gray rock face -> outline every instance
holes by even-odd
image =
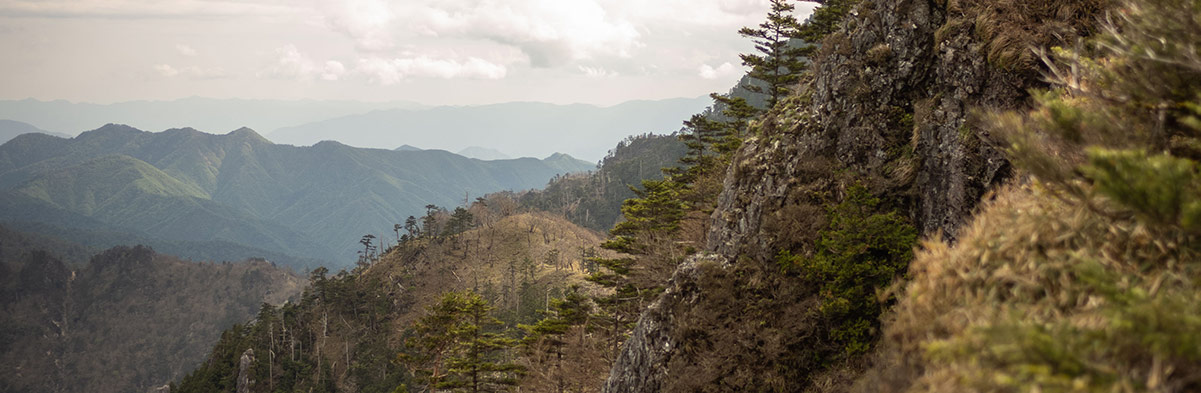
[[[239,371],[237,379],[236,390],[237,393],[249,393],[251,386],[254,381],[250,380],[251,374],[250,366],[251,367],[255,359],[253,349],[247,349],[239,359]]]
[[[865,184],[872,193],[889,195],[887,207],[908,214],[924,235],[940,234],[951,242],[987,190],[1010,175],[1008,164],[983,133],[964,126],[974,107],[1012,108],[1018,106],[1037,79],[1030,75],[1017,75],[987,63],[984,47],[969,28],[946,28],[946,11],[925,0],[882,0],[862,2],[840,31],[827,37],[815,62],[813,78],[794,96],[781,102],[759,125],[760,135],[745,142],[735,156],[725,178],[707,238],[707,248],[718,260],[757,265],[764,271],[782,249],[807,254],[825,222],[823,207],[843,189],[848,178]],[[667,386],[668,376],[679,373],[674,364],[684,364],[677,348],[689,346],[673,335],[675,312],[702,314],[712,305],[687,303],[701,288],[688,279],[696,270],[694,260],[681,266],[662,297],[644,313],[607,380],[605,392],[677,391],[680,386]],[[727,353],[688,354],[691,359],[730,359]],[[722,329],[728,322],[693,329]]]
[[[672,334],[677,327],[673,316],[675,308],[682,304],[695,304],[702,275],[706,273],[700,266],[708,264],[707,268],[725,269],[729,267],[728,261],[721,256],[698,254],[691,257],[678,268],[670,280],[669,289],[641,315],[631,336],[626,342],[603,391],[611,393],[656,392],[661,390],[667,367],[676,344]]]

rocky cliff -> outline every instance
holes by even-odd
[[[745,142],[729,167],[708,234],[708,254],[681,265],[664,295],[645,313],[612,370],[605,392],[672,391],[794,391],[816,386],[840,386],[842,376],[817,373],[830,367],[816,355],[831,350],[815,339],[814,288],[779,275],[774,259],[784,250],[797,255],[812,255],[819,228],[826,226],[825,207],[838,199],[849,184],[863,184],[888,207],[902,213],[926,236],[940,235],[951,242],[987,190],[1012,175],[1009,166],[987,134],[972,125],[971,112],[976,108],[1012,108],[1024,105],[1028,89],[1039,85],[1036,57],[1029,47],[1045,47],[1061,37],[1085,34],[1088,21],[1102,9],[1102,2],[1079,1],[1033,5],[1004,2],[893,0],[864,0],[849,14],[840,29],[823,40],[810,77],[758,124],[756,135]]]

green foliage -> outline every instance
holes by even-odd
[[[647,253],[651,244],[666,238],[679,228],[679,224],[688,206],[680,197],[682,184],[669,180],[643,180],[643,190],[632,189],[638,198],[627,199],[623,204],[622,210],[625,220],[617,224],[610,232],[613,238],[601,245],[603,248],[635,255],[641,255]]]
[[[457,391],[476,392],[500,391],[518,384],[522,367],[505,362],[506,351],[515,345],[516,341],[495,330],[504,323],[489,314],[494,308],[479,295],[472,292],[447,292],[438,303],[427,308],[426,315],[413,324],[414,335],[405,341],[409,352],[399,357],[426,386]]]
[[[774,107],[779,100],[788,95],[792,86],[799,80],[799,74],[808,67],[804,60],[806,53],[804,49],[791,44],[792,40],[801,36],[801,25],[792,13],[796,7],[787,0],[771,0],[771,7],[766,20],[756,28],[744,27],[739,30],[739,34],[752,39],[759,54],[740,54],[743,64],[752,68],[747,75],[767,83],[766,89],[756,85],[744,86],[749,90],[767,95],[767,108]]]
[[[1160,225],[1171,225],[1195,232],[1201,231],[1201,181],[1198,175],[1197,163],[1191,160],[1160,154],[1148,157],[1143,151],[1111,150],[1096,148],[1088,150],[1089,164],[1081,168],[1084,175],[1092,181],[1096,191],[1116,202],[1136,212],[1145,219]]]
[[[819,310],[830,325],[829,337],[852,356],[867,351],[877,334],[882,306],[892,300],[879,300],[876,292],[890,285],[895,278],[902,274],[913,256],[917,233],[913,226],[895,212],[877,213],[879,199],[871,195],[864,186],[856,185],[849,188],[843,201],[827,210],[830,227],[819,232],[816,255],[810,257],[796,256],[784,250],[777,260],[786,271],[791,271],[818,285],[821,302]]]

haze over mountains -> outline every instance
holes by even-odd
[[[568,105],[522,102],[475,106],[452,106],[430,107],[408,102],[371,103],[350,101],[293,101],[189,98],[171,101],[137,101],[109,104],[74,103],[65,101],[12,100],[0,101],[0,118],[24,122],[47,132],[72,135],[100,124],[119,123],[146,130],[158,130],[187,127],[207,132],[220,132],[244,127],[253,128],[275,143],[309,146],[324,140],[334,140],[351,146],[391,149],[405,144],[454,152],[473,147],[483,147],[503,152],[508,157],[543,157],[559,152],[592,162],[600,160],[614,142],[632,134],[673,132],[679,129],[681,120],[704,109],[710,102],[706,97],[645,101],[632,101],[607,107],[580,104]]]
[[[438,150],[401,151],[357,148],[328,140],[307,148],[274,144],[250,129],[242,128],[224,135],[207,134],[191,129],[174,129],[154,134],[127,126],[111,124],[69,139],[40,134],[24,134],[0,146],[0,220],[28,231],[58,236],[95,247],[142,243],[185,258],[234,260],[249,257],[265,257],[300,268],[344,265],[353,261],[360,236],[371,233],[382,240],[390,238],[392,227],[411,215],[421,216],[427,203],[451,208],[462,204],[464,199],[495,191],[540,188],[555,175],[592,169],[593,164],[557,154],[546,159],[476,160]]]

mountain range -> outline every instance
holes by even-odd
[[[141,129],[160,130],[187,126],[202,130],[230,130],[245,126],[265,131],[353,114],[364,113],[375,110],[400,108],[417,109],[425,106],[407,101],[372,102],[317,100],[278,100],[222,99],[193,97],[167,101],[134,101],[104,104],[70,102],[63,100],[43,101],[31,99],[17,100],[0,100],[0,119],[11,119],[32,124],[48,131],[73,135],[103,123],[124,123]]]
[[[668,133],[679,129],[681,120],[703,110],[711,101],[705,97],[631,101],[607,107],[582,104],[567,105],[527,102],[517,102],[470,106],[428,106],[405,101],[376,102],[303,100],[295,101],[273,100],[223,99],[192,97],[169,101],[135,101],[107,104],[79,103],[64,101],[0,100],[0,117],[37,126],[27,131],[75,135],[98,124],[119,123],[146,130],[159,130],[188,127],[203,131],[228,130],[245,127],[261,131],[272,142],[305,146],[329,139],[352,146],[390,149],[407,144],[455,152],[474,146],[482,146],[504,152],[510,157],[543,157],[557,151],[593,162],[603,157],[613,142],[629,135],[649,132]],[[4,134],[5,124],[0,124],[0,139]]]
[[[186,258],[232,261],[249,257],[280,258],[279,262],[300,268],[350,263],[360,246],[360,237],[371,233],[381,240],[409,215],[422,216],[426,205],[459,206],[465,198],[502,190],[521,190],[542,187],[555,175],[590,170],[594,165],[559,153],[545,159],[528,158],[487,161],[471,159],[440,150],[399,151],[357,148],[326,140],[308,148],[274,144],[247,127],[219,136],[188,128],[153,133],[122,125],[110,124],[69,139],[42,134],[24,134],[0,146],[0,220],[27,231],[61,237],[96,248],[137,242]]]
[[[292,127],[284,127],[265,135],[279,144],[310,145],[323,140],[335,140],[353,146],[395,147],[405,144],[456,151],[473,146],[486,146],[513,156],[545,156],[547,148],[594,162],[602,158],[613,143],[632,134],[652,133],[669,133],[679,129],[681,120],[704,110],[712,101],[706,97],[645,101],[633,101],[609,107],[601,107],[580,104],[568,105],[522,102],[477,106],[438,107],[425,109],[391,109],[330,119]]]

